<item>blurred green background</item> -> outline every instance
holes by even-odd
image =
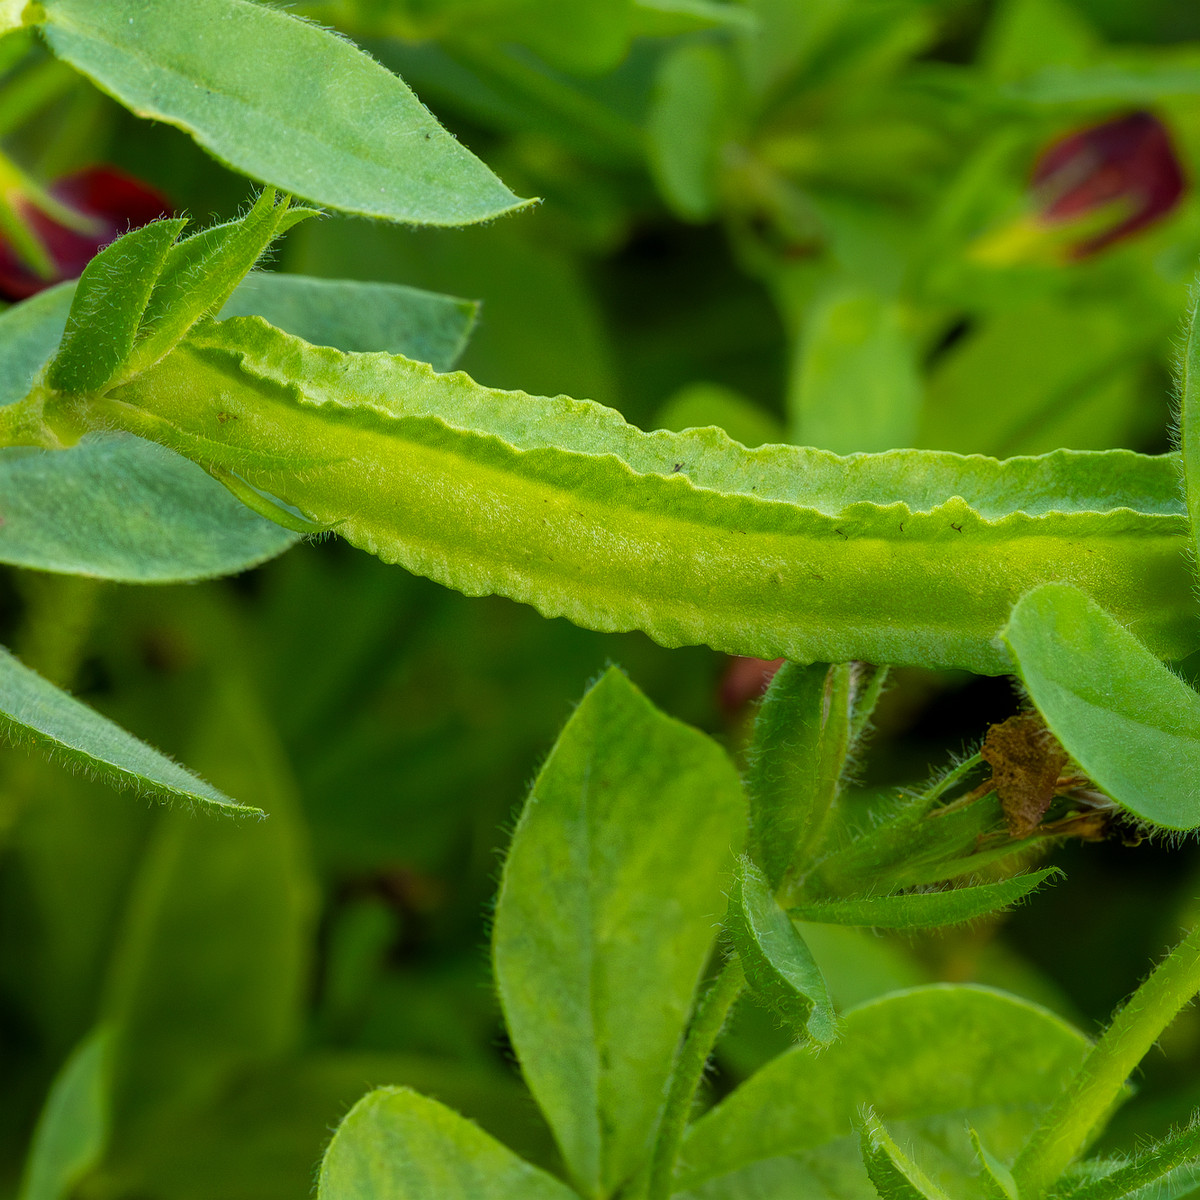
[[[334,0],[287,6],[345,32],[408,80],[434,113],[518,193],[544,197],[536,210],[472,230],[418,231],[332,216],[292,233],[270,266],[329,277],[392,280],[483,301],[481,321],[460,365],[486,385],[599,399],[645,428],[717,423],[748,444],[787,439],[846,452],[914,445],[1004,456],[1067,447],[1169,449],[1173,363],[1200,249],[1200,8],[1188,0],[751,0],[747,4],[532,0]],[[98,1024],[124,1037],[111,1150],[77,1195],[98,1200],[269,1199],[307,1195],[321,1151],[340,1115],[371,1085],[406,1082],[466,1112],[530,1159],[554,1167],[554,1150],[505,1047],[487,964],[488,909],[506,836],[526,785],[589,679],[615,661],[666,711],[741,747],[756,679],[705,648],[664,651],[640,635],[598,636],[500,599],[468,600],[327,540],[234,579],[186,587],[135,589],[6,569],[0,573],[0,636],[28,663],[271,818],[263,824],[228,822],[116,794],[10,747],[0,751],[0,1195],[16,1195],[27,1143],[54,1073]],[[1196,911],[1200,864],[1193,845],[1111,843],[1055,849],[1069,880],[1007,918],[922,940],[816,928],[810,937],[841,1005],[926,979],[979,980],[1032,996],[1094,1030]],[[44,182],[96,162],[111,162],[154,185],[199,222],[236,213],[251,189],[171,128],[139,122],[21,36],[3,42],[0,123],[9,155]],[[881,707],[862,786],[918,784],[1019,704],[1009,681],[903,670]],[[1160,1132],[1200,1102],[1200,1014],[1185,1014],[1169,1032],[1108,1144]],[[747,1009],[724,1040],[714,1090],[727,1088],[786,1043],[767,1018]],[[1147,112],[1168,147],[1115,151],[1091,130]],[[1067,136],[1067,172],[1031,183],[1048,147]],[[1078,248],[1148,210],[1152,221],[1092,253]],[[1175,169],[1184,186],[1166,205],[1155,187]]]

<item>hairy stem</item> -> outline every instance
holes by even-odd
[[[674,1169],[695,1096],[712,1050],[733,1005],[746,984],[739,957],[732,955],[703,996],[675,1064],[658,1130],[652,1158],[646,1200],[668,1200],[673,1188]]]
[[[1127,1079],[1177,1013],[1200,989],[1200,924],[1187,935],[1132,996],[1091,1051],[1072,1083],[1043,1117],[1039,1126],[1013,1166],[1013,1175],[1022,1197],[1041,1197],[1090,1140],[1124,1088]]]

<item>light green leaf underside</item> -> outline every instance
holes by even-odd
[[[112,784],[150,794],[160,799],[190,801],[239,813],[258,812],[241,806],[24,666],[0,646],[0,733],[12,740],[30,744],[96,774]]]
[[[556,1135],[568,1167],[585,1195],[609,1195],[646,1163],[671,1064],[718,926],[745,814],[738,774],[725,752],[708,737],[659,713],[621,673],[611,668],[582,700],[535,782],[516,832],[502,878],[493,933],[495,973],[513,1044],[531,1088]]]
[[[968,1120],[1002,1158],[1014,1155],[1032,1130],[1039,1110],[1050,1103],[1084,1058],[1088,1039],[1049,1012],[1023,1000],[983,988],[939,985],[893,994],[844,1014],[841,1039],[818,1053],[802,1045],[776,1058],[691,1127],[684,1145],[677,1187],[690,1200],[788,1200],[800,1194],[807,1200],[864,1200],[876,1196],[860,1160],[858,1141],[850,1132],[861,1108],[869,1104],[936,1183],[951,1195],[972,1195],[977,1166],[967,1127]]]
[[[88,1035],[71,1054],[53,1081],[35,1130],[17,1200],[68,1200],[83,1176],[99,1162],[108,1141],[110,1123],[112,1030],[103,1025]]]
[[[940,891],[817,902],[790,907],[788,912],[797,920],[820,923],[882,928],[910,929],[945,926],[970,921],[1013,904],[1039,887],[1046,881],[1062,874],[1057,868],[1049,868],[994,883]]]
[[[1052,731],[1089,777],[1133,815],[1169,829],[1191,829],[1200,825],[1200,696],[1157,660],[1122,624],[1079,590],[1061,585],[1045,585],[1022,597],[1004,634],[1030,695]]]
[[[730,894],[726,933],[738,955],[752,993],[800,1036],[806,1035],[821,1045],[833,1041],[837,1032],[837,1022],[823,976],[803,938],[779,906],[762,872],[748,858],[743,860]]]
[[[280,10],[242,0],[193,0],[164,9],[160,0],[45,0],[44,34],[52,50],[140,116],[165,121],[184,130],[219,159],[245,174],[332,208],[399,221],[456,226],[488,219],[525,204],[447,132],[401,81],[347,41]]]
[[[321,1167],[317,1196],[321,1200],[576,1200],[576,1193],[554,1178],[528,1164],[469,1121],[435,1101],[403,1088],[383,1088],[370,1093],[354,1106],[338,1128]]]
[[[40,569],[132,582],[175,582],[238,572],[280,554],[296,542],[296,535],[250,511],[199,467],[144,440],[121,434],[91,435],[67,451],[0,450],[0,562]],[[350,349],[384,349],[450,367],[469,336],[476,307],[468,302],[397,285],[272,274],[251,274],[236,290],[225,311],[264,313],[274,323],[309,340]],[[0,405],[18,401],[59,343],[75,285],[64,283],[0,315]]]
[[[1093,595],[1164,656],[1182,656],[1199,641],[1184,553],[1187,541],[1173,458],[1069,451],[1007,462],[935,452],[903,451],[843,458],[817,450],[776,445],[746,451],[717,429],[645,434],[600,404],[490,390],[459,374],[442,376],[404,359],[312,348],[253,319],[234,319],[196,329],[165,361],[113,395],[104,418],[233,471],[373,553],[471,595],[500,593],[601,630],[642,629],[665,645],[704,643],[729,652],[807,661],[868,661],[963,667],[989,674],[1011,670],[1008,654],[996,639],[1018,597],[1047,579],[1071,582]]]

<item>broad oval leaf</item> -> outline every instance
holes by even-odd
[[[708,737],[658,712],[621,673],[611,668],[582,700],[533,785],[504,869],[492,937],[495,973],[508,1025],[522,1069],[556,1136],[572,1175],[586,1195],[611,1194],[647,1161],[659,1106],[699,979],[710,953],[744,820],[744,803],[736,770],[724,751]]]
[[[934,891],[885,896],[866,896],[842,900],[816,901],[790,906],[788,910],[792,917],[800,921],[878,928],[910,929],[940,927],[971,921],[1014,904],[1050,880],[1063,874],[1058,868],[1047,868],[992,883]]]
[[[14,741],[27,743],[118,786],[149,794],[159,799],[192,802],[234,813],[258,813],[258,809],[243,807],[23,665],[5,649],[0,646],[0,734]]]
[[[402,81],[344,39],[278,9],[242,0],[194,0],[169,6],[155,0],[45,0],[44,36],[53,51],[138,115],[175,125],[232,168],[293,194],[342,211],[419,224],[460,225],[489,219],[525,204],[441,126]]]
[[[1052,732],[1088,776],[1132,815],[1163,828],[1182,830],[1200,827],[1200,696],[1162,664],[1120,622],[1076,588],[1049,583],[1030,592],[1016,606],[1004,635],[1031,697]]]
[[[320,1171],[317,1200],[574,1200],[576,1193],[554,1178],[523,1161],[468,1120],[440,1104],[405,1088],[379,1088],[361,1099],[344,1118],[326,1152]]]
[[[837,1034],[837,1022],[822,974],[800,933],[777,902],[764,874],[748,859],[743,859],[730,893],[726,932],[740,959],[750,991],[799,1034],[805,1034],[819,1044],[829,1044]]]
[[[1013,1157],[1034,1128],[1039,1111],[1050,1104],[1082,1063],[1089,1040],[1053,1014],[1021,999],[979,987],[937,985],[889,995],[844,1014],[841,1039],[820,1051],[800,1045],[771,1062],[693,1125],[683,1146],[676,1193],[692,1200],[724,1200],[752,1196],[759,1200],[868,1200],[876,1195],[861,1162],[858,1141],[850,1132],[863,1106],[871,1105],[935,1183],[953,1197],[974,1195],[977,1161],[967,1127],[968,1119],[1000,1157]]]
[[[1180,655],[1196,645],[1200,629],[1189,588],[1186,523],[1179,500],[1174,462],[1119,451],[1094,454],[1063,451],[1037,459],[994,460],[916,451],[842,458],[811,449],[775,446],[746,451],[716,429],[644,434],[598,404],[487,390],[462,374],[440,376],[402,359],[315,349],[251,319],[236,318],[197,329],[162,362],[110,396],[96,416],[225,468],[373,553],[471,595],[501,593],[603,631],[640,628],[665,645],[704,643],[732,652],[800,661],[867,661],[965,667],[985,674],[1011,671],[1011,657],[997,639],[1018,596],[1050,578],[1076,583],[1137,628],[1160,654]]]

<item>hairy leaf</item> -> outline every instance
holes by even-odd
[[[1147,648],[1115,618],[1077,588],[1048,583],[1027,594],[1016,606],[1004,635],[1030,695],[1052,731],[1085,774],[1136,817],[1171,830],[1200,827],[1200,697],[1149,652]]]
[[[610,1194],[647,1160],[662,1095],[697,984],[710,952],[745,812],[734,764],[713,740],[659,713],[619,672],[611,668],[582,700],[532,787],[503,872],[493,937],[496,978],[513,1043],[532,1091],[546,1115],[572,1174],[587,1195]]]
[[[112,1029],[101,1025],[87,1036],[72,1053],[55,1078],[40,1115],[26,1163],[18,1200],[69,1200],[84,1175],[97,1165],[107,1146],[111,1119],[111,1081]]]
[[[130,788],[166,800],[185,800],[235,813],[258,812],[240,805],[24,666],[6,650],[0,647],[0,734],[14,741],[27,743],[93,773],[116,786]]]
[[[890,1135],[873,1111],[867,1110],[860,1131],[860,1144],[865,1168],[881,1200],[949,1200],[946,1194],[926,1176],[919,1166],[910,1159]]]
[[[818,1044],[828,1044],[836,1037],[837,1021],[822,975],[807,946],[787,915],[779,906],[763,873],[748,859],[743,859],[730,894],[726,933],[740,959],[749,987],[754,995],[799,1035],[806,1035]]]
[[[1175,1200],[1192,1195],[1200,1180],[1200,1125],[1194,1123],[1152,1145],[1142,1148],[1128,1160],[1117,1165],[1109,1172],[1075,1186],[1057,1187],[1053,1193],[1055,1200]]]
[[[1088,1048],[1088,1039],[1045,1010],[1011,996],[981,988],[941,985],[893,994],[845,1013],[840,1040],[820,1051],[801,1045],[776,1058],[700,1119],[689,1129],[677,1182],[678,1192],[710,1199],[754,1196],[758,1200],[791,1200],[796,1196],[871,1196],[856,1137],[848,1136],[862,1106],[869,1104],[913,1153],[923,1170],[950,1195],[973,1195],[978,1163],[966,1127],[967,1116],[1000,1156],[1014,1155],[1031,1132],[1040,1109],[1050,1104],[1080,1065]],[[836,1177],[844,1191],[826,1192],[826,1182]]]
[[[817,838],[837,794],[851,740],[852,686],[850,665],[816,664],[806,667],[786,662],[773,678],[756,719],[749,752],[746,786],[750,809],[749,852],[773,890],[779,890],[789,867],[799,867]]]
[[[58,391],[78,393],[100,390],[116,377],[127,360],[155,284],[174,241],[186,223],[182,218],[154,222],[135,230],[109,245],[89,262],[77,284],[59,350],[47,368],[47,384]]]
[[[797,920],[821,923],[881,928],[912,929],[946,926],[970,921],[1012,905],[1038,888],[1044,883],[1063,874],[1058,868],[1048,868],[993,883],[929,892],[804,903],[789,908],[790,915]]]
[[[869,661],[964,667],[987,674],[1012,670],[1009,655],[996,639],[1018,597],[1046,579],[1069,581],[1092,594],[1165,656],[1186,653],[1200,632],[1188,588],[1185,528],[1171,458],[1069,452],[1004,462],[917,450],[841,459],[821,451],[775,446],[747,452],[715,429],[645,434],[595,403],[500,392],[397,358],[316,349],[251,319],[237,318],[199,328],[162,362],[97,405],[97,417],[231,472],[381,557],[472,595],[498,592],[599,630],[642,629],[665,645],[705,642],[731,652],[804,661]]]
[[[403,82],[345,40],[276,8],[240,0],[192,0],[170,8],[169,19],[157,0],[44,0],[44,35],[52,50],[137,114],[175,125],[232,168],[296,195],[344,211],[419,224],[456,225],[489,219],[523,205],[493,174],[439,125]]]
[[[1181,461],[1187,507],[1192,529],[1193,554],[1200,552],[1200,297],[1196,297],[1191,315],[1189,335],[1184,354],[1181,373],[1180,434]]]
[[[473,1200],[574,1200],[576,1193],[557,1180],[525,1162],[466,1119],[437,1102],[404,1088],[391,1087],[374,1090],[357,1103],[338,1128],[321,1165],[317,1196],[319,1200]]]

